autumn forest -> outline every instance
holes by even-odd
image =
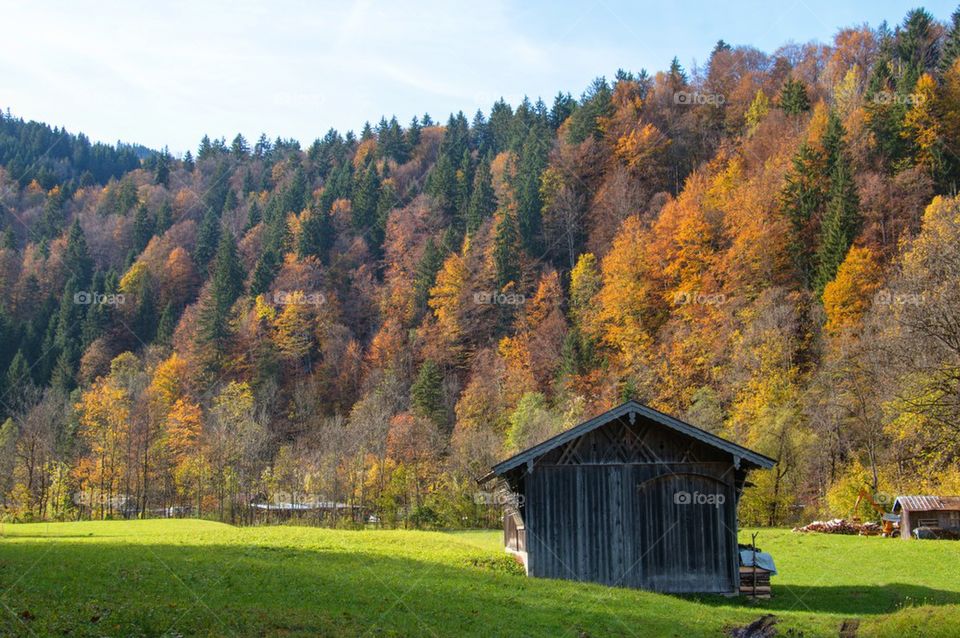
[[[205,137],[183,154],[131,144],[105,144],[4,111],[0,118],[0,514],[9,522],[196,515],[236,523],[263,522],[270,514],[254,504],[326,504],[304,512],[303,521],[322,525],[450,528],[498,525],[500,503],[475,483],[493,463],[631,398],[779,460],[773,469],[754,472],[739,508],[745,525],[786,525],[820,516],[849,516],[863,487],[879,496],[960,490],[960,9],[945,24],[919,8],[892,26],[840,28],[831,44],[787,44],[772,53],[719,41],[703,67],[685,68],[676,58],[661,71],[625,70],[594,80],[581,94],[494,104],[485,112],[383,119],[344,134],[332,129],[314,141]]]

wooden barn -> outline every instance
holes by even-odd
[[[695,592],[736,593],[740,584],[737,535],[737,503],[750,469],[772,467],[776,461],[631,400],[499,463],[480,482],[485,485],[495,480],[508,505],[504,518],[505,546],[524,561],[528,575],[586,581],[672,593]]]
[[[908,539],[913,538],[919,528],[925,528],[931,532],[931,537],[938,537],[942,531],[951,537],[956,534],[960,534],[960,496],[902,495],[896,498],[893,508],[893,514],[899,515],[900,531],[901,538]]]

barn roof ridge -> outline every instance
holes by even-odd
[[[631,399],[616,407],[575,426],[494,465],[491,472],[479,480],[481,483],[539,457],[562,444],[586,434],[618,418],[634,412],[669,428],[739,457],[760,468],[770,468],[775,464],[776,460],[739,445]]]
[[[933,511],[947,509],[960,508],[960,496],[918,495],[899,495],[895,500],[892,511],[895,511],[899,508],[909,511]]]

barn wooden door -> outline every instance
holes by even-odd
[[[637,526],[634,537],[639,543],[633,548],[639,570],[637,574],[642,588],[664,592],[729,592],[734,590],[732,563],[736,549],[733,492],[729,485],[710,476],[692,473],[667,473],[638,483],[633,504],[633,522]]]

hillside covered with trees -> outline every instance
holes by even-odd
[[[475,481],[496,461],[632,397],[780,460],[773,470],[755,473],[741,505],[746,524],[784,524],[822,514],[848,515],[861,487],[883,494],[960,489],[960,10],[946,24],[916,9],[895,26],[841,28],[831,44],[787,45],[772,53],[718,42],[704,68],[685,70],[675,58],[665,72],[618,71],[612,79],[598,78],[577,98],[569,94],[435,120],[426,114],[405,124],[388,117],[355,133],[332,130],[308,145],[285,139],[202,139],[195,154],[105,145],[5,113],[0,120],[0,496],[5,518],[22,520],[149,515],[166,510],[244,522],[254,501],[332,501],[356,506],[390,526],[474,526],[495,520]]]

